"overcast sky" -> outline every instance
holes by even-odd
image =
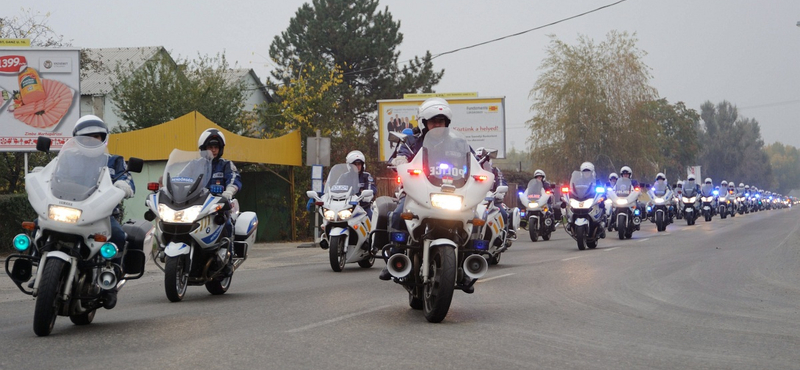
[[[766,145],[776,141],[800,147],[800,20],[800,0],[628,0],[609,8],[539,30],[434,59],[434,67],[446,70],[436,92],[477,92],[482,96],[506,96],[507,146],[524,150],[529,133],[524,122],[532,117],[528,95],[537,78],[551,34],[573,45],[580,33],[600,42],[612,30],[635,32],[639,40],[637,46],[648,53],[644,60],[652,70],[652,86],[671,103],[682,101],[697,111],[705,100],[717,103],[725,99],[738,106],[740,115],[758,120]],[[78,2],[42,0],[28,3],[32,10],[50,14],[49,25],[78,48],[164,46],[175,58],[224,53],[230,62],[238,62],[238,67],[253,68],[263,81],[273,67],[267,54],[273,38],[288,27],[289,21],[305,0],[255,1],[141,0],[133,1],[83,0]],[[617,0],[502,0],[494,2],[466,0],[380,0],[380,10],[387,6],[394,18],[400,21],[404,40],[401,46],[401,60],[407,60],[428,50],[436,54],[534,28],[612,3]]]

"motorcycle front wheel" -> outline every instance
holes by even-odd
[[[164,282],[165,286],[165,292],[168,299],[172,302],[178,302],[182,300],[185,295],[188,285],[188,271],[186,271],[186,255],[182,255],[175,257],[168,257],[165,266],[165,278]]]
[[[586,225],[582,225],[580,226],[576,226],[575,229],[575,236],[577,243],[578,249],[581,250],[585,250],[586,248],[586,241],[587,227]]]
[[[346,260],[346,255],[344,249],[345,238],[341,236],[334,236],[330,238],[329,257],[331,269],[335,272],[341,272],[344,268]]]
[[[657,231],[659,232],[664,231],[666,227],[664,219],[664,213],[662,212],[656,212],[655,220],[657,227]]]
[[[447,314],[451,303],[455,285],[456,265],[456,257],[454,249],[449,246],[434,246],[430,251],[429,283],[425,285],[423,292],[424,314],[427,320],[432,323],[438,323],[442,321]]]
[[[50,334],[54,326],[61,303],[58,298],[62,285],[62,281],[64,274],[64,267],[66,262],[57,258],[47,259],[38,290],[38,294],[36,298],[33,327],[34,331],[37,336],[46,336]]]

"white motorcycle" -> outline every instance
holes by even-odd
[[[145,221],[129,221],[121,226],[128,235],[125,245],[118,246],[109,241],[112,233],[110,219],[114,210],[125,196],[125,192],[114,186],[109,170],[106,146],[99,140],[79,135],[66,142],[56,158],[43,168],[38,168],[26,175],[26,189],[31,206],[37,212],[37,222],[26,222],[22,224],[31,234],[19,234],[14,239],[14,246],[19,253],[10,255],[6,261],[6,272],[21,291],[36,298],[33,328],[37,336],[47,336],[52,332],[57,316],[68,316],[75,325],[87,325],[91,323],[98,308],[112,309],[116,304],[116,294],[128,280],[140,278],[144,273],[146,258],[143,247],[152,243],[152,225]],[[141,172],[142,161],[132,157],[128,163],[128,171]],[[50,138],[38,137],[37,150],[48,152],[50,145]],[[23,285],[32,277],[35,266],[36,275],[30,292]],[[13,266],[9,272],[9,266],[13,261]]]
[[[428,322],[441,322],[449,310],[454,290],[459,289],[472,294],[474,283],[486,273],[489,263],[480,255],[488,250],[488,242],[479,238],[473,238],[473,226],[483,226],[484,220],[476,216],[476,208],[493,185],[495,175],[483,169],[472,154],[466,138],[457,131],[447,128],[436,128],[428,132],[422,147],[411,162],[396,167],[406,195],[405,205],[400,214],[405,223],[406,231],[392,230],[390,237],[391,243],[384,248],[385,256],[389,248],[399,251],[388,259],[387,268],[396,283],[403,285],[408,292],[410,308],[422,309]]]
[[[672,223],[672,219],[670,210],[673,206],[673,194],[668,184],[663,181],[658,181],[648,190],[648,194],[651,200],[651,203],[648,207],[648,214],[650,217],[652,222],[656,224],[658,232],[665,231],[668,224]]]
[[[623,240],[626,238],[630,239],[634,231],[640,229],[641,219],[642,218],[641,211],[638,206],[638,199],[641,192],[640,187],[632,185],[631,178],[623,177],[618,179],[614,188],[606,194],[611,202],[611,210],[607,210],[611,215],[611,220],[614,221],[613,226],[618,232],[619,239]]]
[[[362,201],[367,202],[372,201],[373,191],[369,189],[364,190],[358,196],[359,184],[359,173],[357,168],[350,164],[336,164],[331,168],[322,197],[313,191],[307,191],[307,196],[315,201],[323,218],[322,228],[324,232],[319,243],[322,249],[328,249],[331,269],[336,272],[341,272],[347,263],[357,262],[361,268],[369,268],[373,266],[375,260],[370,241],[373,221],[367,216],[367,212],[359,205]]]
[[[165,272],[164,283],[166,296],[172,302],[178,302],[183,299],[189,285],[204,285],[210,294],[219,295],[226,293],[230,286],[234,272],[246,259],[249,248],[255,241],[258,222],[255,212],[239,212],[238,200],[229,201],[220,195],[225,190],[222,185],[206,186],[212,173],[211,154],[206,151],[186,151],[174,149],[170,155],[162,179],[165,184],[149,183],[147,189],[153,192],[145,201],[149,209],[144,216],[149,221],[155,220],[158,249],[155,259],[156,265]],[[225,236],[227,226],[234,234]]]
[[[531,241],[537,242],[540,235],[544,241],[550,240],[551,235],[557,224],[561,220],[556,220],[553,211],[551,208],[552,189],[545,189],[541,180],[532,178],[529,182],[525,192],[519,194],[520,202],[526,206],[525,216],[527,220],[527,226]]]
[[[592,249],[596,248],[600,238],[604,237],[604,232],[606,216],[599,205],[604,201],[605,187],[596,185],[596,181],[593,175],[579,171],[573,171],[569,187],[562,188],[562,199],[566,204],[568,222],[564,225],[565,231],[576,241],[579,250]]]
[[[488,248],[484,255],[490,265],[495,265],[499,263],[502,253],[506,251],[512,244],[515,239],[511,237],[506,229],[506,224],[499,207],[504,207],[504,205],[497,205],[495,200],[502,200],[508,190],[508,186],[502,185],[497,187],[496,191],[487,193],[484,201],[477,206],[476,212],[485,223],[477,229],[478,237],[488,242]],[[514,230],[519,226],[519,216],[512,213],[507,216],[511,219],[512,225],[507,225]],[[518,213],[518,208],[514,210]]]

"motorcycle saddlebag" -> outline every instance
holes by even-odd
[[[127,248],[123,256],[122,264],[125,275],[135,275],[143,273],[149,252],[152,245],[154,227],[152,223],[145,220],[129,220],[121,226],[127,235]],[[146,245],[149,250],[144,250]]]

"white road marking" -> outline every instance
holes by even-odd
[[[575,256],[577,257],[572,257],[563,259],[560,261],[566,261],[579,258],[581,258],[584,256]]]
[[[492,277],[490,278],[480,279],[475,283],[482,283],[484,282],[509,276],[514,275],[514,273],[508,273],[510,274],[506,274]]]
[[[357,316],[370,313],[376,311],[392,306],[390,305],[385,305],[362,311],[353,313],[345,315],[335,318],[319,322],[301,327],[296,329],[288,330],[287,333],[295,333],[311,329],[325,325],[334,323],[351,318]]]
[[[649,240],[649,238],[645,238],[643,239],[637,241],[639,242],[643,242]]]
[[[610,247],[612,248],[602,249],[605,251],[609,251],[620,248],[618,247]]]

